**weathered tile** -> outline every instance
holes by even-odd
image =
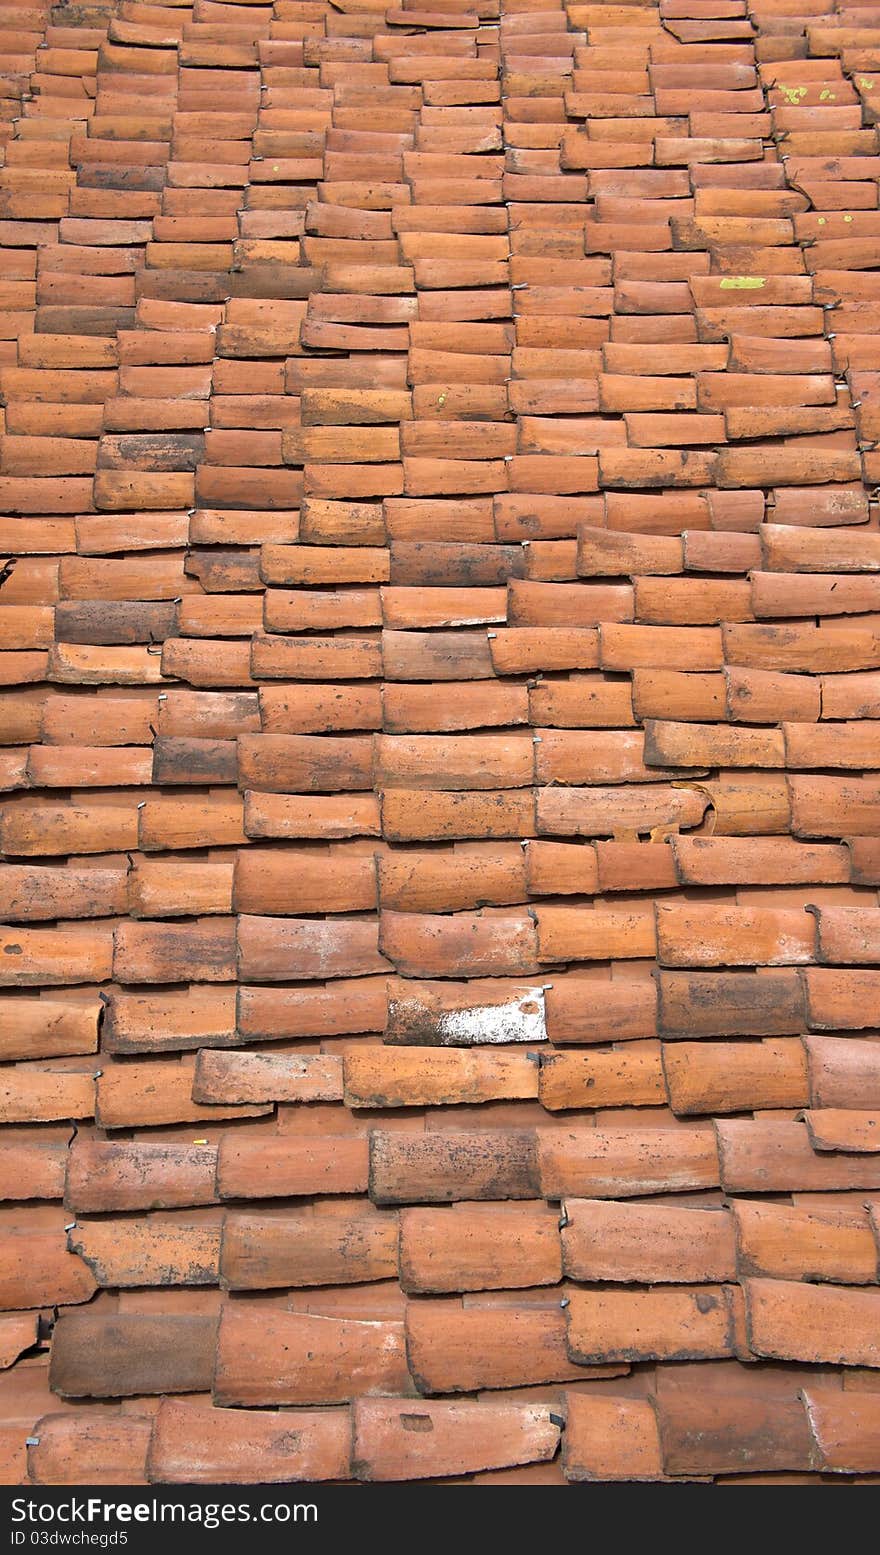
[[[473,1473],[482,1469],[546,1461],[556,1455],[561,1433],[547,1406],[499,1402],[450,1402],[362,1400],[354,1405],[354,1476],[369,1481],[405,1480]]]
[[[147,1479],[154,1483],[286,1483],[299,1480],[344,1480],[350,1477],[351,1428],[348,1410],[267,1411],[259,1413],[204,1408],[163,1398],[155,1418],[147,1462]]]

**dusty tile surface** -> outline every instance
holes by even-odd
[[[880,339],[880,9],[851,0],[446,0],[385,10],[372,0],[24,5],[0,5],[4,65],[0,125],[0,673],[0,984],[0,1477],[12,1483],[338,1481],[569,1485],[589,1481],[849,1483],[880,1475]]]

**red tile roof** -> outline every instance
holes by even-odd
[[[0,7],[6,66],[0,116],[0,675],[0,846],[0,1479],[14,1483],[703,1481],[796,1484],[880,1474],[880,738],[880,346],[877,8],[770,0],[453,0],[372,11],[356,0],[158,6],[113,0],[62,10]]]

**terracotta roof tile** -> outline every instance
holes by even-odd
[[[726,1287],[706,1285],[692,1288],[615,1291],[573,1291],[567,1311],[569,1352],[583,1362],[594,1361],[598,1355],[610,1360],[639,1361],[653,1359],[708,1359],[732,1354],[731,1312]]]
[[[564,1273],[573,1279],[590,1281],[639,1282],[709,1282],[734,1278],[736,1262],[733,1223],[726,1212],[633,1203],[621,1204],[568,1198],[565,1202],[562,1241]]]
[[[94,1484],[146,1484],[146,1457],[151,1435],[151,1421],[146,1417],[103,1416],[83,1411],[45,1415],[35,1423],[33,1430],[34,1442],[28,1450],[28,1472],[33,1482],[39,1484],[79,1484],[87,1472]]]
[[[769,971],[765,974],[661,972],[658,976],[660,1004],[660,1033],[669,1037],[728,1035],[780,1035],[799,1032],[804,1020],[803,995],[798,973],[791,971]]]
[[[464,1290],[505,1289],[558,1283],[562,1270],[556,1222],[551,1211],[540,1204],[501,1205],[490,1208],[463,1206],[450,1212],[420,1208],[400,1212],[400,1279],[406,1291],[413,1293],[433,1293]]]
[[[810,1076],[811,1101],[819,1108],[851,1108],[857,1104],[873,1108],[880,1097],[880,1069],[880,1044],[864,1038],[826,1037],[811,1034],[805,1040]]]
[[[235,1475],[237,1482],[289,1482],[294,1479],[343,1480],[350,1476],[350,1423],[347,1409],[312,1411],[266,1411],[256,1415],[238,1410],[218,1410],[163,1399],[155,1418],[147,1461],[147,1479],[153,1482],[214,1483]]]
[[[800,1042],[794,1039],[781,1038],[756,1042],[742,1041],[730,1046],[708,1042],[676,1042],[663,1045],[663,1066],[670,1105],[679,1116],[710,1114],[802,1106],[809,1093],[804,1052]]]
[[[878,1116],[877,1112],[829,1108],[816,1111],[807,1111],[804,1116],[812,1146],[816,1151],[841,1151],[854,1154],[871,1153],[877,1150],[877,1138]]]
[[[664,1400],[658,1412],[662,1461],[668,1473],[679,1475],[742,1473],[753,1467],[774,1471],[810,1469],[813,1465],[813,1441],[805,1413],[799,1401],[727,1396],[696,1391]]]
[[[782,1279],[789,1277],[838,1283],[875,1283],[877,1276],[877,1257],[867,1216],[863,1210],[846,1208],[811,1211],[777,1204],[742,1200],[733,1204],[740,1272]]]
[[[873,1465],[875,1459],[874,1440],[877,1427],[877,1404],[870,1394],[857,1397],[847,1393],[837,1397],[830,1393],[807,1390],[802,1396],[815,1442],[819,1466],[826,1471],[858,1473]]]
[[[366,1190],[368,1170],[368,1145],[365,1137],[354,1135],[326,1136],[317,1140],[293,1140],[284,1136],[267,1133],[237,1141],[235,1134],[224,1134],[217,1155],[216,1189],[220,1199],[239,1199],[304,1196],[326,1193],[360,1194]],[[265,1112],[269,1108],[257,1108],[250,1111]]]
[[[122,1220],[97,1221],[76,1225],[68,1234],[68,1249],[81,1257],[101,1287],[122,1288],[146,1285],[170,1286],[211,1285],[217,1283],[220,1228],[208,1223],[149,1220],[139,1224]]]
[[[722,1187],[728,1192],[800,1192],[872,1188],[877,1185],[877,1166],[872,1155],[866,1156],[813,1152],[805,1126],[797,1122],[735,1119],[717,1122]]]
[[[67,1253],[65,1240],[60,1228],[53,1231],[40,1231],[33,1227],[7,1232],[0,1276],[0,1303],[4,1310],[15,1311],[43,1306],[72,1305],[88,1301],[94,1293],[96,1283],[89,1271]]]
[[[526,1386],[574,1379],[584,1374],[569,1358],[566,1348],[566,1319],[558,1304],[530,1307],[469,1308],[462,1311],[450,1301],[423,1301],[409,1304],[406,1323],[409,1364],[417,1386],[422,1394]],[[516,1336],[517,1344],[511,1345],[511,1336]]]
[[[239,1406],[277,1404],[329,1404],[371,1394],[407,1394],[412,1386],[407,1368],[403,1324],[367,1322],[285,1312],[269,1304],[250,1303],[227,1305],[220,1320],[213,1389],[216,1403]]]
[[[745,1285],[750,1342],[758,1354],[812,1361],[828,1361],[851,1365],[876,1366],[879,1360],[873,1323],[874,1300],[870,1292],[840,1287],[822,1287],[804,1284],[793,1285],[779,1280],[751,1279]]]
[[[66,1204],[76,1212],[102,1212],[114,1210],[165,1208],[213,1203],[215,1195],[216,1148],[208,1145],[191,1146],[78,1138],[68,1154],[65,1190]]]
[[[654,1481],[664,1479],[656,1414],[651,1402],[637,1399],[591,1397],[581,1394],[568,1393],[563,1458],[566,1478],[573,1481],[592,1480],[607,1482],[619,1480]]]
[[[151,1394],[201,1392],[210,1386],[212,1358],[216,1339],[216,1324],[211,1318],[164,1315],[160,1317],[134,1316],[101,1317],[98,1313],[67,1313],[60,1318],[53,1333],[49,1385],[63,1397],[115,1397]]]
[[[355,1284],[390,1278],[397,1273],[398,1226],[396,1214],[369,1211],[366,1204],[355,1213],[324,1215],[305,1212],[266,1216],[228,1212],[224,1221],[220,1251],[220,1279],[229,1290]]]
[[[638,1197],[648,1194],[695,1190],[718,1185],[718,1157],[714,1138],[704,1127],[682,1130],[647,1127],[596,1129],[582,1127],[567,1131],[561,1128],[539,1130],[538,1139],[541,1185],[545,1198],[558,1199],[591,1195],[609,1199]]]
[[[556,1455],[561,1434],[547,1406],[497,1402],[411,1402],[364,1400],[354,1404],[354,1468],[356,1477],[370,1481],[400,1480],[475,1472],[481,1469],[544,1461]]]

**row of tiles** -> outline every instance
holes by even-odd
[[[396,462],[402,454],[413,472],[420,458],[467,459],[446,424],[478,418],[486,427],[468,427],[473,448],[503,458],[514,454],[587,453],[632,441],[648,445],[679,424],[684,442],[724,443],[724,416],[740,437],[748,436],[746,412],[758,409],[766,396],[785,433],[784,417],[812,408],[816,433],[843,430],[857,420],[866,442],[873,427],[876,372],[852,367],[847,380],[866,404],[837,403],[831,344],[811,329],[801,341],[756,334],[774,303],[723,304],[737,277],[697,276],[689,282],[626,282],[616,291],[589,286],[595,260],[578,288],[556,286],[558,261],[528,260],[527,280],[487,294],[484,310],[502,317],[526,305],[514,323],[432,322],[429,314],[467,310],[456,291],[419,293],[426,320],[377,330],[381,317],[405,311],[397,297],[313,293],[305,314],[321,316],[328,347],[343,346],[356,329],[332,316],[358,313],[383,369],[377,384],[352,384],[350,408],[329,367],[319,374],[314,356],[292,354],[306,304],[283,302],[266,323],[265,303],[232,300],[221,311],[226,323],[204,327],[185,304],[165,305],[166,326],[119,332],[132,341],[117,372],[103,340],[46,334],[30,337],[42,343],[20,350],[19,365],[2,368],[2,385],[14,409],[2,452],[7,473],[19,473],[36,451],[24,428],[40,431],[37,415],[17,408],[32,388],[50,388],[53,371],[65,374],[54,387],[74,409],[43,414],[47,474],[102,472],[107,478],[128,464],[147,470],[191,469],[204,459],[215,465],[256,463],[264,453],[269,464]],[[635,331],[638,315],[627,313],[627,303],[679,304],[699,284],[707,305],[696,314],[706,328],[726,320],[732,343],[673,343],[666,358],[648,341],[640,374],[638,343],[624,339],[622,319]],[[577,439],[559,425],[552,445],[539,417],[556,409],[598,418]],[[234,433],[236,412],[259,411],[259,399],[267,400],[265,429]],[[826,271],[822,291],[828,311],[846,297],[846,277]],[[571,405],[549,403],[569,362],[581,381],[570,388]],[[586,290],[614,319],[567,313]],[[230,357],[235,344],[235,358],[261,357],[256,383]],[[177,354],[204,356],[206,366],[170,366]],[[454,391],[451,404],[430,391],[448,376]],[[771,277],[775,294],[808,277]],[[172,413],[170,402],[181,389],[195,404]],[[97,387],[105,389],[106,424],[94,408]],[[517,435],[506,420],[511,411],[527,418]],[[371,446],[358,426],[383,426]],[[423,234],[442,246],[444,234]],[[790,308],[812,316],[819,308]],[[627,422],[600,419],[625,414]]]
[[[880,544],[876,530],[857,527],[810,527],[764,521],[751,532],[684,531],[681,536],[641,535],[610,526],[579,525],[576,547],[562,537],[528,544],[463,541],[390,538],[385,559],[378,554],[385,546],[341,547],[340,563],[353,573],[338,584],[362,584],[391,616],[386,625],[457,625],[454,617],[401,622],[395,618],[407,601],[407,587],[452,589],[447,605],[453,611],[459,594],[473,624],[504,622],[512,605],[514,618],[532,591],[516,585],[523,579],[548,582],[625,576],[635,584],[664,576],[674,589],[678,573],[740,575],[768,582],[805,574],[789,587],[809,587],[815,575],[869,588],[880,565]],[[191,549],[183,556],[182,577],[176,571],[180,556],[166,557],[143,600],[177,599],[163,590],[173,579],[190,604],[202,590],[210,595],[261,593],[268,587],[270,603],[279,565],[302,569],[301,586],[321,586],[322,550],[277,549],[270,541],[266,552]],[[74,521],[75,540],[81,554],[58,561],[57,590],[45,602],[115,601],[124,582],[143,587],[149,580],[137,558],[89,560],[88,556],[114,545],[124,550],[130,537],[105,520],[82,518]],[[314,547],[330,536],[320,532],[321,519],[377,524],[375,531],[358,536],[362,540],[385,539],[383,511],[349,514],[328,504],[306,503],[299,527],[302,538]],[[234,523],[235,515],[201,513],[198,520],[162,523],[150,550],[186,543],[187,534],[220,542],[224,517]],[[854,526],[869,517],[865,492],[849,503],[847,493],[835,492],[841,512]],[[626,586],[618,585],[618,610],[611,609],[616,596],[609,592],[603,621],[625,620]],[[278,521],[285,540],[297,541],[292,514],[290,523]],[[51,557],[42,567],[47,590],[55,581]],[[582,595],[583,608],[599,596],[595,584]],[[23,536],[40,528],[24,520],[21,525]],[[338,625],[375,625],[379,622],[339,621]],[[432,570],[442,574],[442,582],[432,584]],[[571,507],[568,519],[578,518],[578,504]],[[696,584],[709,581],[698,576],[686,580]],[[469,563],[470,582],[461,577]],[[33,591],[39,576],[32,566]],[[393,519],[394,503],[385,504]]]
[[[853,929],[870,930],[880,864],[880,845],[872,836],[812,844],[797,839],[672,835],[656,842],[606,841],[575,843],[488,841],[399,850],[386,843],[353,841],[218,852],[209,861],[175,854],[168,857],[102,855],[56,864],[7,863],[0,866],[0,917],[6,925],[131,916],[130,940],[118,941],[115,950],[121,959],[138,953],[139,922],[176,918],[245,915],[293,916],[385,910],[429,914],[518,906],[532,898],[599,897],[591,918],[584,903],[558,917],[563,902],[538,913],[539,961],[651,958],[679,966],[682,946],[669,938],[688,929],[687,909],[655,895],[690,887],[710,894],[689,898],[705,903],[717,934],[730,913],[729,929],[770,933],[771,953],[755,955],[747,934],[729,964],[772,964],[789,959],[861,963],[869,947],[851,938]],[[773,890],[814,884],[818,901],[800,909],[829,915],[814,927],[792,907],[774,916],[787,903]],[[577,955],[561,957],[548,949],[558,929],[583,932]],[[785,930],[800,938],[803,954],[790,957],[772,941],[772,932]],[[597,935],[619,933],[600,957]],[[704,945],[695,964],[713,964],[710,947]],[[650,938],[652,911],[658,914],[660,939]],[[120,973],[123,982],[151,979]]]
[[[151,747],[47,743],[6,750],[6,789],[135,788],[159,783],[187,787],[236,786],[245,793],[296,795],[354,793],[513,791],[562,784],[579,788],[658,783],[710,775],[710,771],[784,769],[791,773],[839,769],[862,774],[880,769],[880,731],[875,717],[846,720],[781,722],[779,727],[750,728],[683,720],[646,719],[644,730],[535,725],[503,732],[352,734],[344,738],[320,734],[264,732],[237,736],[238,741],[158,734]],[[498,701],[552,710],[558,702],[561,718],[586,700],[583,682],[559,692],[551,684],[530,697],[523,686]],[[617,684],[593,681],[596,718],[607,702],[605,725],[612,722]],[[3,813],[10,819],[10,843],[16,834],[14,805]],[[815,711],[819,688],[809,686]],[[695,824],[692,813],[685,811],[681,822]],[[624,685],[624,705],[630,702],[629,688]]]
[[[500,1047],[484,1050],[393,1048],[362,1042],[348,1044],[344,1053],[259,1053],[201,1048],[194,1062],[118,1064],[102,1056],[104,1067],[48,1061],[3,1070],[0,1121],[5,1125],[94,1117],[99,1127],[109,1130],[214,1122],[270,1114],[276,1104],[343,1103],[349,1109],[421,1109],[464,1108],[487,1103],[536,1101],[548,1112],[579,1110],[606,1114],[622,1107],[671,1109],[673,1117],[712,1116],[770,1109],[816,1108],[804,1113],[812,1146],[819,1150],[871,1154],[880,1148],[878,1098],[878,1044],[853,1038],[848,1049],[836,1054],[840,1039],[785,1038],[738,1043],[640,1041],[615,1050],[544,1053]],[[337,1110],[324,1109],[330,1133]],[[826,1094],[836,1095],[837,1105],[821,1105]]]
[[[854,1191],[831,1195],[796,1195],[797,1203],[693,1194],[683,1200],[621,1201],[566,1198],[560,1214],[544,1202],[465,1204],[435,1208],[374,1209],[368,1201],[329,1199],[304,1208],[267,1209],[262,1213],[217,1210],[78,1220],[49,1230],[37,1216],[20,1216],[6,1234],[0,1274],[1,1310],[30,1313],[89,1302],[98,1290],[114,1292],[218,1287],[234,1292],[288,1291],[271,1305],[249,1302],[224,1308],[230,1321],[259,1326],[268,1309],[283,1316],[284,1306],[320,1318],[315,1331],[331,1334],[330,1319],[400,1320],[412,1325],[413,1344],[427,1352],[413,1373],[435,1378],[426,1391],[451,1391],[436,1384],[446,1323],[460,1337],[482,1322],[502,1337],[505,1309],[566,1311],[576,1284],[666,1287],[729,1283],[753,1278],[838,1286],[872,1286],[878,1284],[878,1201]],[[467,1340],[473,1366],[486,1366],[486,1346]],[[269,1357],[276,1340],[253,1338],[254,1351]],[[9,1317],[0,1328],[18,1335],[22,1324]],[[272,1400],[240,1396],[229,1402],[258,1403]],[[20,1351],[35,1342],[31,1332]]]
[[[792,833],[803,839],[871,838],[877,834],[877,783],[873,777],[776,776],[740,782],[734,772],[729,781],[710,779],[703,794],[700,784],[570,787],[549,785],[538,790],[460,791],[389,789],[383,794],[299,794],[254,792],[228,796],[223,789],[181,796],[166,794],[140,803],[137,789],[110,794],[79,792],[75,803],[47,800],[6,805],[2,820],[3,846],[9,856],[32,857],[119,852],[142,848],[144,852],[221,847],[270,838],[294,840],[384,837],[402,843],[537,837],[632,837],[698,827],[711,806],[719,836],[772,836]]]
[[[72,746],[97,750],[160,744],[171,753],[189,744],[191,756],[235,753],[235,740],[242,735],[327,735],[379,731],[392,735],[521,728],[631,730],[635,724],[655,719],[667,727],[677,724],[803,725],[827,721],[843,727],[876,715],[880,682],[877,671],[769,671],[741,664],[694,671],[656,665],[632,666],[629,685],[583,668],[544,671],[523,665],[520,680],[446,681],[439,699],[431,681],[396,680],[360,684],[304,681],[224,693],[170,685],[167,691],[109,687],[86,697],[51,686],[6,693],[0,727],[6,747],[35,745],[46,762],[49,751]],[[503,641],[502,651],[521,647],[558,659],[566,649],[572,659],[590,660],[591,637],[564,629]],[[429,654],[432,642],[397,641],[385,647],[410,654],[410,669],[418,669],[413,649]],[[816,655],[829,639],[813,637],[810,647]],[[183,782],[186,768],[176,763],[176,786]],[[675,637],[682,663],[687,641]],[[660,658],[664,636],[651,656]],[[290,642],[281,645],[290,658]],[[298,643],[304,657],[308,644]]]
[[[244,690],[268,679],[317,684],[385,679],[393,681],[443,683],[601,668],[614,674],[667,667],[683,671],[717,672],[726,668],[833,677],[842,718],[865,716],[857,710],[866,703],[869,717],[875,706],[860,680],[848,687],[838,676],[877,669],[879,652],[872,614],[856,622],[832,615],[818,625],[801,621],[779,624],[735,623],[717,627],[595,623],[599,602],[589,608],[591,585],[520,584],[525,603],[523,624],[490,630],[346,632],[297,636],[255,634],[251,640],[170,636],[160,647],[57,643],[50,649],[8,653],[7,684],[24,685],[50,679],[55,685],[116,686],[163,686],[176,679],[197,688],[236,688]],[[758,721],[778,722],[795,710],[780,693],[789,689],[784,680],[776,689],[775,710]],[[569,613],[572,591],[590,625],[561,625]]]
[[[374,500],[384,496],[439,497],[489,492],[574,496],[607,488],[640,491],[653,488],[705,488],[716,482],[721,489],[750,491],[761,485],[830,485],[862,480],[870,487],[877,482],[875,455],[813,446],[802,447],[769,443],[728,447],[718,454],[664,447],[601,447],[597,455],[519,455],[487,465],[480,461],[430,459],[380,464],[338,463],[307,464],[304,478],[294,471],[202,464],[196,474],[147,472],[136,468],[100,471],[93,477],[0,476],[0,497],[7,512],[22,514],[76,514],[94,508],[105,511],[162,510],[183,506],[256,508],[262,504],[275,509],[296,508],[302,496],[338,501]]]
[[[61,1397],[112,1398],[211,1392],[216,1404],[247,1408],[284,1405],[331,1406],[364,1396],[449,1395],[577,1381],[586,1368],[674,1360],[762,1359],[875,1368],[880,1364],[875,1318],[878,1296],[870,1289],[752,1277],[739,1285],[708,1284],[621,1290],[573,1286],[562,1300],[463,1307],[454,1299],[409,1301],[404,1323],[323,1317],[287,1311],[273,1301],[229,1300],[217,1317],[109,1315],[86,1308],[63,1311],[52,1332],[49,1385]]]
[[[810,1029],[814,1045],[830,1042],[844,1074],[856,1050],[837,1036],[825,1039],[819,1033],[873,1028],[878,973],[872,969],[706,973],[655,972],[651,963],[628,967],[552,968],[552,982],[499,977],[427,981],[375,975],[302,984],[214,986],[205,983],[159,989],[49,990],[37,999],[6,994],[2,1002],[4,1057],[19,1058],[54,1055],[97,1051],[99,1024],[102,1054],[158,1054],[201,1047],[228,1048],[256,1041],[320,1042],[326,1038],[383,1032],[389,1044],[437,1049],[511,1043],[602,1044],[657,1038],[710,1041],[731,1037],[786,1036]]]
[[[17,1430],[12,1472],[34,1484],[182,1482],[223,1483],[363,1480],[396,1482],[431,1478],[453,1483],[545,1484],[583,1481],[701,1479],[715,1476],[790,1475],[783,1483],[812,1482],[809,1476],[877,1474],[880,1411],[875,1394],[846,1392],[807,1382],[802,1396],[777,1396],[758,1375],[752,1388],[744,1377],[729,1396],[716,1387],[706,1392],[691,1368],[681,1367],[686,1387],[668,1388],[656,1400],[563,1390],[553,1405],[494,1401],[359,1400],[349,1409],[244,1412],[167,1399],[153,1415],[71,1412],[45,1416],[35,1423],[25,1445],[22,1427]],[[554,1462],[562,1439],[562,1475]]]
[[[25,1129],[4,1129],[0,1159],[3,1198],[10,1200],[62,1198],[79,1214],[171,1208],[230,1201],[367,1194],[376,1205],[453,1204],[462,1201],[581,1197],[615,1200],[674,1193],[702,1193],[722,1187],[726,1193],[823,1194],[855,1193],[880,1187],[880,1168],[874,1151],[815,1148],[805,1124],[773,1111],[755,1117],[698,1121],[655,1118],[636,1109],[620,1109],[630,1126],[615,1122],[596,1129],[586,1117],[535,1127],[534,1111],[508,1106],[496,1109],[477,1132],[472,1112],[461,1111],[449,1120],[432,1113],[427,1131],[423,1117],[384,1118],[381,1130],[353,1124],[343,1113],[333,1134],[324,1115],[312,1114],[303,1130],[280,1129],[272,1118],[230,1129],[223,1118],[214,1144],[191,1140],[192,1124],[164,1130],[164,1137],[106,1140],[82,1135],[68,1151],[69,1135]],[[821,1136],[823,1113],[814,1114],[822,1147],[833,1142]],[[510,1111],[519,1112],[521,1127],[511,1127]]]
[[[826,572],[816,575],[753,571],[747,579],[640,577],[632,584],[566,583],[569,568],[564,556],[548,557],[547,550],[569,552],[568,542],[551,542],[537,555],[529,551],[530,571],[552,572],[558,581],[516,581],[506,586],[462,587],[454,581],[461,557],[450,557],[449,584],[353,587],[337,592],[305,586],[256,592],[216,591],[166,603],[130,599],[122,610],[118,598],[127,574],[134,580],[143,563],[90,563],[70,585],[71,569],[62,568],[66,599],[56,604],[9,605],[4,616],[4,637],[21,668],[43,659],[46,679],[63,679],[81,661],[84,675],[91,660],[97,667],[113,659],[99,648],[154,643],[160,639],[213,638],[238,639],[269,634],[253,661],[255,675],[278,652],[272,636],[345,631],[448,629],[463,625],[537,626],[555,623],[566,615],[574,626],[607,621],[683,628],[721,622],[729,628],[736,658],[735,624],[791,618],[874,616],[880,604],[880,578]],[[418,560],[431,578],[437,577],[438,550]],[[289,575],[299,570],[296,558],[282,562]],[[103,583],[118,596],[110,602],[98,591]]]
[[[131,517],[88,514],[67,518],[4,517],[0,529],[5,547],[21,557],[48,558],[11,567],[6,585],[11,603],[51,603],[61,595],[54,555],[104,556],[190,547],[197,565],[177,583],[190,594],[197,592],[193,575],[207,592],[241,591],[249,575],[249,589],[264,585],[248,549],[265,543],[389,547],[395,574],[401,564],[414,565],[413,543],[476,548],[496,544],[510,548],[502,554],[510,572],[517,566],[515,547],[528,539],[540,558],[543,543],[576,538],[579,527],[611,530],[624,546],[626,533],[682,540],[684,569],[690,572],[725,572],[759,565],[753,535],[765,524],[833,528],[866,524],[870,514],[869,493],[859,484],[828,488],[782,487],[749,492],[610,493],[562,499],[540,494],[485,497],[464,501],[387,498],[372,504],[340,504],[305,498],[297,511],[210,509],[151,514],[148,529]],[[651,550],[614,553],[613,565],[647,573],[658,557],[656,543]],[[487,577],[481,570],[475,578],[457,580],[454,586],[499,586],[497,571]],[[236,581],[226,550],[233,548],[244,570]],[[672,572],[675,553],[665,546],[663,554]],[[285,404],[281,389],[262,397]],[[519,566],[525,570],[531,559],[520,557]],[[456,553],[450,549],[445,554],[451,564]]]
[[[364,412],[404,425],[397,447],[418,454],[421,422],[455,418],[455,407],[479,409],[486,420],[503,420],[509,408],[527,414],[561,411],[735,410],[759,405],[757,377],[768,376],[776,410],[794,402],[786,378],[802,379],[812,407],[834,406],[832,370],[844,368],[868,385],[878,365],[868,329],[872,288],[864,272],[828,265],[813,272],[755,277],[709,273],[708,250],[641,250],[618,255],[615,224],[598,222],[588,257],[551,252],[573,241],[550,230],[539,246],[513,235],[510,259],[493,259],[484,246],[508,245],[507,236],[442,229],[487,226],[488,220],[466,205],[423,207],[425,231],[402,232],[399,240],[320,239],[362,259],[286,266],[285,289],[310,295],[266,305],[270,265],[241,267],[252,296],[229,296],[231,282],[218,272],[219,304],[153,296],[169,271],[136,269],[126,284],[141,295],[111,336],[60,329],[61,320],[39,318],[45,326],[3,366],[1,378],[12,403],[27,398],[28,384],[53,390],[49,372],[63,372],[43,417],[16,409],[16,436],[7,449],[13,464],[25,454],[27,429],[84,438],[107,432],[101,467],[118,470],[128,434],[155,430],[204,432],[205,416],[180,406],[174,420],[170,401],[183,389],[194,402],[207,400],[212,386],[228,400],[213,427],[214,462],[234,463],[219,429],[232,426],[236,397],[287,394],[305,401],[305,410],[290,400],[288,463],[303,463],[296,450],[333,441],[319,427],[363,423]],[[57,250],[35,247],[38,232],[30,230],[31,257],[13,261],[16,269],[50,268],[45,253],[92,254],[91,268],[132,267],[140,249],[58,244]],[[353,423],[340,422],[339,376],[312,353],[321,348],[356,352],[350,388],[383,393],[354,407]],[[393,266],[367,263],[370,250],[415,246],[471,257],[431,260],[434,288],[416,293],[419,259]],[[700,383],[679,384],[677,399],[650,380],[697,372]],[[872,406],[839,419],[836,427],[872,427]],[[456,390],[451,404],[438,404],[427,387],[449,379]],[[647,350],[643,391],[619,381],[638,374],[637,345]],[[860,239],[825,240],[827,259],[850,242],[871,243],[875,232]],[[157,244],[163,250],[185,249],[195,261],[208,244]],[[85,460],[72,474],[95,469],[95,449],[83,443]],[[566,405],[563,384],[531,382],[564,378],[567,364],[574,378]],[[826,340],[822,330],[832,310],[842,329]],[[260,358],[256,378],[248,382],[240,362]],[[669,337],[671,357],[661,360],[657,331]],[[375,353],[379,376],[365,375],[366,352]],[[106,422],[91,408],[107,399]],[[676,204],[662,195],[642,206]],[[275,439],[275,463],[281,463],[281,441]],[[727,369],[736,381],[725,392]]]
[[[657,959],[661,1034],[680,1035],[681,1017],[700,982],[699,974],[671,975],[666,969],[807,966],[876,966],[880,944],[880,912],[875,905],[740,906],[695,899],[684,903],[642,901],[621,906],[550,904],[514,911],[501,907],[475,913],[432,914],[383,908],[377,917],[216,916],[193,921],[125,920],[116,928],[13,927],[0,929],[0,944],[6,958],[0,985],[13,988],[115,982],[122,984],[205,982],[288,982],[360,977],[395,972],[407,979],[511,977],[526,981],[557,964]],[[848,980],[846,971],[814,976],[808,970],[802,985],[795,974],[755,979],[754,1004],[766,996],[765,1023],[773,1021],[773,1006],[782,1025],[764,1029],[797,1030],[807,1006],[820,1009],[823,987],[835,988]],[[719,1030],[726,1002],[743,1017],[748,1007],[748,974],[720,972],[717,981]],[[363,857],[369,890],[376,889],[373,860]],[[290,855],[279,852],[268,857],[283,870],[290,870]],[[406,855],[396,861],[405,874],[418,862]],[[321,887],[320,869],[313,876],[315,890]],[[260,875],[250,877],[261,889]],[[271,863],[264,876],[271,883]]]

